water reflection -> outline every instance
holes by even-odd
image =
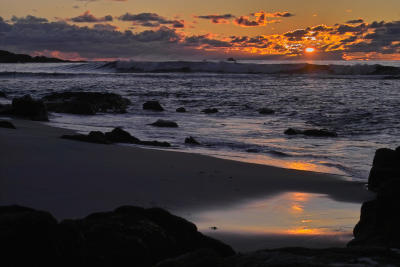
[[[219,231],[239,233],[260,234],[304,235],[350,235],[352,229],[358,220],[360,207],[358,204],[339,202],[329,199],[326,195],[298,192],[289,192],[274,197],[248,202],[244,204],[219,210],[214,210],[200,213],[189,219],[196,223],[201,231],[205,232],[209,231],[210,226],[216,226]]]

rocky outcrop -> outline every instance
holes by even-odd
[[[289,135],[302,135],[314,137],[336,137],[338,136],[336,132],[331,131],[324,129],[315,129],[301,130],[292,128],[288,128],[284,133],[284,134]]]
[[[178,124],[176,122],[168,120],[164,120],[160,119],[155,122],[151,124],[149,124],[149,125],[157,127],[164,127],[177,128],[178,126]]]
[[[11,105],[6,105],[0,106],[0,115],[8,115],[15,116],[36,121],[48,121],[48,115],[46,107],[42,101],[33,99],[30,95],[25,95],[25,96],[13,99]]]
[[[267,108],[262,108],[258,110],[259,114],[266,115],[270,115],[275,113],[275,111],[271,109]]]
[[[136,144],[148,146],[168,147],[172,146],[168,142],[152,141],[143,141],[133,136],[129,133],[123,130],[119,126],[110,132],[103,133],[99,131],[91,131],[88,135],[82,134],[68,135],[64,135],[60,138],[93,143],[104,144],[123,143],[132,144]]]
[[[217,113],[220,111],[216,108],[205,108],[207,109],[203,109],[202,112],[206,114],[210,114]]]
[[[210,249],[220,257],[233,256],[234,252],[229,246],[211,238],[205,236],[198,231],[195,225],[162,209],[156,208],[146,209],[138,207],[128,206],[121,207],[111,212],[94,213],[82,219],[72,220],[64,220],[59,224],[50,213],[17,206],[0,207],[0,248],[2,252],[2,262],[5,266],[139,266],[143,267],[152,266],[161,261],[194,251],[204,249]],[[7,265],[7,261],[13,264]]]
[[[185,144],[196,145],[200,145],[200,144],[194,137],[190,136],[190,137],[185,138]]]
[[[368,246],[391,247],[400,248],[400,213],[398,212],[400,200],[400,146],[395,150],[384,148],[377,150],[373,161],[373,166],[370,172],[368,184],[368,189],[376,193],[376,199],[363,203],[361,210],[360,220],[354,229],[354,239],[347,245],[352,246]]]
[[[0,97],[2,98],[6,98],[7,96],[5,92],[1,91],[0,92]]]
[[[15,54],[7,51],[1,50],[0,51],[0,63],[53,63],[66,62],[70,62],[72,61],[63,60],[56,58],[51,58],[42,56],[38,56],[32,57],[28,55],[24,54]]]
[[[90,92],[63,92],[61,93],[53,93],[42,98],[48,110],[53,112],[60,113],[65,113],[87,115],[93,115],[99,112],[114,113],[126,113],[126,110],[131,101],[117,94],[112,93]]]
[[[11,122],[3,120],[0,120],[0,127],[3,128],[16,129],[16,128]]]
[[[158,101],[148,101],[143,104],[143,109],[145,110],[160,111],[164,111],[164,109]]]
[[[181,113],[187,112],[186,111],[186,109],[184,107],[180,107],[176,109],[176,112]]]

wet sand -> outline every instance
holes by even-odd
[[[371,196],[362,183],[346,181],[339,176],[298,170],[293,170],[221,159],[201,155],[170,151],[143,148],[124,145],[106,145],[86,143],[62,139],[61,135],[74,133],[69,130],[47,126],[41,123],[21,120],[12,120],[17,130],[0,128],[0,205],[18,204],[49,211],[60,219],[82,217],[93,212],[110,210],[122,205],[135,205],[147,207],[156,206],[165,208],[176,214],[192,213],[231,206],[250,200],[271,197],[287,192],[298,192],[322,194],[336,201],[360,204]]]

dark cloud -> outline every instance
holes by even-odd
[[[114,31],[118,30],[118,27],[110,24],[95,24],[94,26],[93,24],[93,29],[100,31]]]
[[[77,23],[90,23],[105,22],[109,22],[113,21],[113,17],[110,15],[109,15],[102,17],[96,17],[89,12],[91,11],[86,11],[86,12],[79,16],[68,19],[67,20]]]
[[[11,21],[14,23],[28,24],[45,23],[49,21],[45,18],[41,18],[30,15],[25,16],[27,17],[20,17],[12,16]]]
[[[137,25],[145,27],[158,27],[162,25],[169,25],[173,27],[174,28],[184,28],[184,20],[170,20],[166,18],[155,13],[145,13],[133,14],[127,13],[119,17],[119,20],[124,21],[128,21],[134,23],[134,25]]]
[[[257,21],[253,21],[249,20],[249,18],[245,16],[242,16],[240,17],[236,19],[235,18],[235,23],[240,26],[247,27],[251,27],[260,26],[261,24]]]
[[[355,24],[364,23],[364,20],[360,18],[361,19],[351,20],[350,20],[345,23],[350,24]]]
[[[227,20],[235,18],[235,16],[231,14],[224,14],[222,15],[210,15],[194,16],[197,18],[210,20],[213,23],[218,24],[223,23],[227,23]]]
[[[272,17],[284,17],[282,18],[293,17],[294,15],[294,14],[287,12],[278,12],[274,13],[269,13],[268,15]]]
[[[297,30],[290,32],[284,34],[284,36],[288,37],[290,41],[298,41],[302,40],[302,38],[306,36],[306,35],[310,31],[301,29],[302,30]]]

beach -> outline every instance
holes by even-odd
[[[277,196],[289,192],[299,192],[309,194],[322,194],[333,201],[358,205],[372,197],[362,182],[348,181],[337,175],[281,168],[215,158],[208,156],[181,152],[160,150],[123,145],[107,145],[79,142],[59,138],[65,134],[73,134],[72,130],[51,127],[42,123],[13,119],[12,123],[16,126],[17,130],[0,128],[0,143],[2,150],[0,157],[0,199],[1,205],[17,204],[51,212],[58,219],[83,217],[93,212],[111,210],[123,205],[130,205],[148,207],[160,207],[187,218],[199,212],[210,210],[226,209],[244,202]],[[250,239],[244,235],[235,235],[236,247],[254,249],[254,244],[244,244]],[[286,242],[277,242],[281,245],[296,245],[299,239],[284,236]]]

